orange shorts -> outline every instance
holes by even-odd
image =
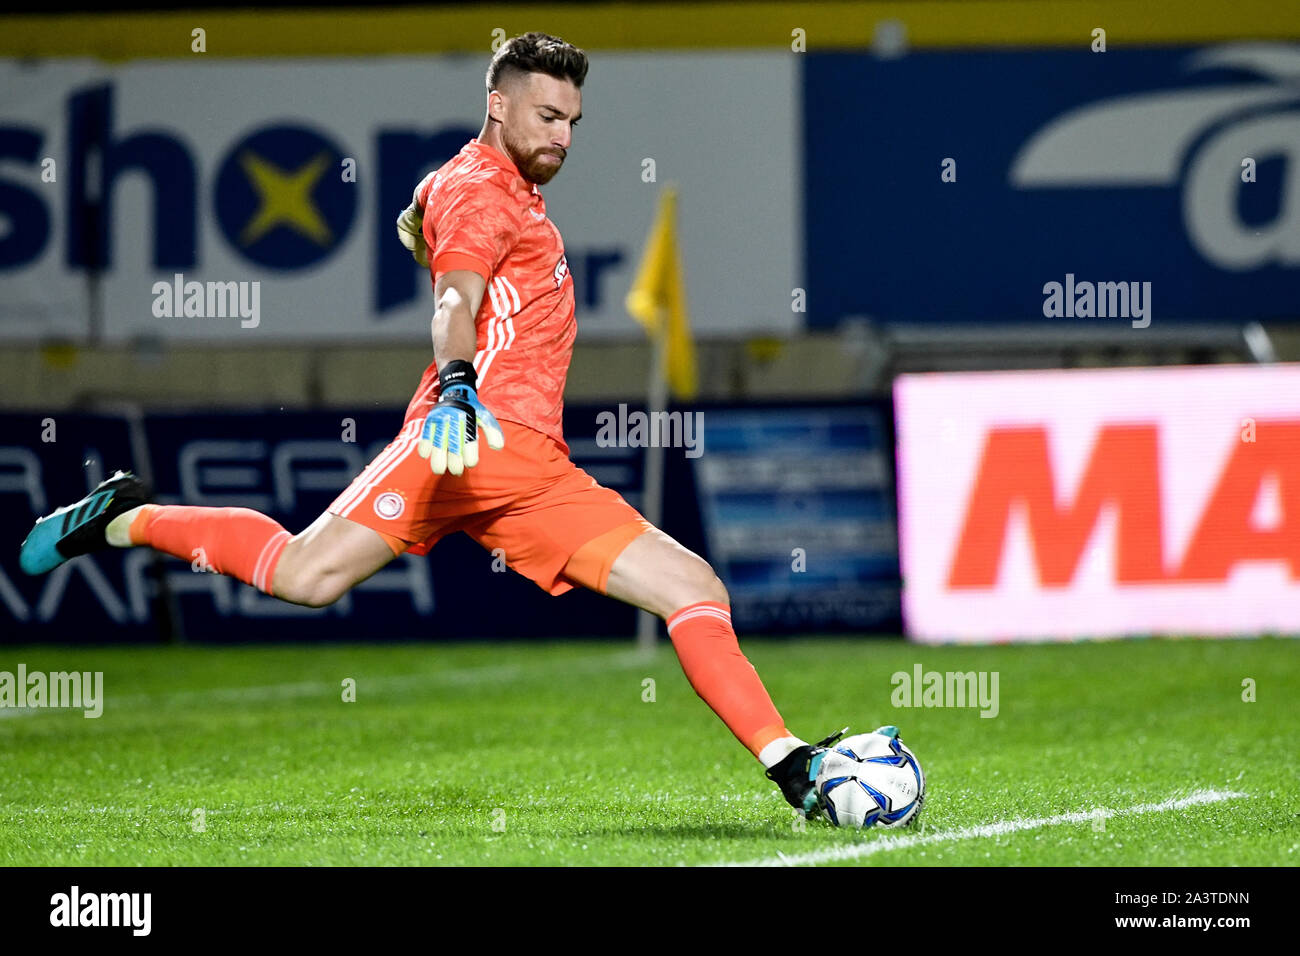
[[[432,474],[428,461],[417,454],[416,446],[424,417],[408,420],[397,436],[329,506],[329,512],[359,523],[382,534],[396,553],[426,554],[441,537],[462,530],[489,552],[500,548],[506,564],[555,596],[579,584],[603,593],[610,566],[630,541],[652,526],[616,492],[601,485],[570,461],[561,444],[536,430],[514,422],[500,421],[506,446],[498,452],[480,441],[480,463],[460,476]]]

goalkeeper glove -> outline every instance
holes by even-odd
[[[429,266],[427,243],[423,234],[422,224],[424,209],[419,197],[425,183],[437,173],[430,173],[415,189],[411,202],[395,221],[399,239],[420,265],[426,268]]]
[[[504,447],[504,435],[495,417],[479,400],[476,393],[477,375],[471,363],[460,360],[454,360],[447,363],[439,373],[440,399],[426,417],[417,447],[417,453],[428,460],[434,474],[441,475],[449,471],[452,475],[461,475],[466,467],[475,467],[479,461],[478,432],[482,431],[491,449],[499,450]]]

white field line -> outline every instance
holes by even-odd
[[[639,651],[624,651],[610,654],[556,661],[544,660],[539,667],[521,664],[487,665],[421,673],[357,678],[358,693],[432,685],[479,686],[541,676],[558,669],[566,674],[587,674],[657,663],[658,656],[645,656]],[[332,698],[341,692],[341,679],[352,674],[342,674],[339,681],[312,681],[252,686],[146,693],[115,696],[106,693],[104,703],[105,714],[119,706],[131,707],[154,704],[176,704],[231,701],[238,702],[270,701],[328,695]],[[0,707],[0,719],[50,713],[82,713],[78,708],[30,708]]]
[[[805,853],[788,855],[779,853],[772,857],[747,861],[706,864],[712,866],[762,867],[810,865],[864,858],[882,852],[968,840],[1003,836],[1048,827],[1089,822],[1098,819],[1159,813],[1249,797],[1245,792],[1202,790],[1181,798],[1173,798],[1159,803],[1143,804],[1117,810],[1102,808],[1068,813],[1050,817],[1016,819],[934,833],[880,837],[855,846],[833,847]]]

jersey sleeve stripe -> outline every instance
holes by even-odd
[[[490,351],[495,350],[497,335],[496,326],[502,310],[502,304],[498,296],[495,278],[488,283],[487,288],[493,310],[493,316],[489,319],[488,328],[487,349]]]
[[[508,314],[509,300],[504,292],[499,289],[498,282],[503,281],[495,278],[488,283],[488,288],[494,313],[489,323],[487,356],[478,370],[478,382],[481,386],[494,357],[500,350],[505,337],[505,331],[501,324],[504,318],[503,313]]]
[[[515,336],[515,331],[513,323],[513,315],[518,314],[521,309],[518,293],[506,277],[500,276],[496,281],[500,282],[502,291],[501,293],[505,306],[503,310],[501,338],[505,340],[499,347],[503,349],[508,349],[512,346]],[[513,299],[513,310],[509,307]]]
[[[478,372],[478,377],[479,385],[481,386],[485,378],[487,371],[498,351],[499,350],[493,350],[488,353],[486,358]]]
[[[518,292],[505,276],[500,276],[499,279],[504,289],[509,292],[510,296],[513,301],[513,310],[508,314],[518,314],[522,308]]]
[[[502,294],[503,298],[508,294],[513,303],[513,309],[508,308],[509,302],[505,310],[503,336],[506,340],[501,347],[505,349],[510,349],[515,338],[515,330],[513,322],[513,316],[521,311],[521,302],[517,291],[511,282],[504,276],[499,276],[499,281],[503,290]]]

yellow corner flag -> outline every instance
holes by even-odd
[[[686,399],[694,398],[697,393],[696,355],[686,310],[683,276],[676,234],[676,190],[669,185],[662,193],[655,222],[651,230],[639,269],[625,302],[628,312],[644,326],[652,339],[663,337],[664,361],[668,384],[674,396]]]

